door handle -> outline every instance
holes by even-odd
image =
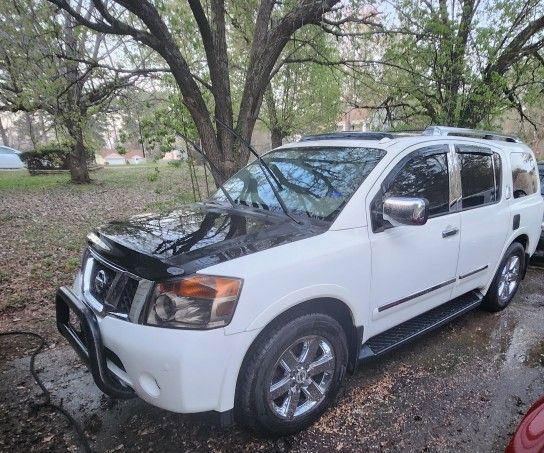
[[[442,232],[442,237],[445,238],[449,237],[454,236],[459,233],[459,229],[455,227],[449,226]]]

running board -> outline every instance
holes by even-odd
[[[482,302],[483,296],[479,291],[471,291],[425,313],[407,321],[384,332],[369,339],[360,349],[358,359],[364,360],[381,355],[447,323],[454,319],[479,306]]]

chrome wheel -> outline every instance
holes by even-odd
[[[322,402],[326,395],[331,385],[335,369],[335,360],[334,351],[330,343],[321,336],[314,335],[299,339],[285,350],[276,363],[271,378],[267,397],[268,405],[275,415],[283,419],[292,420],[306,414]]]
[[[521,265],[521,261],[518,255],[512,255],[508,260],[502,270],[498,286],[498,296],[500,303],[507,303],[516,290],[519,280]]]

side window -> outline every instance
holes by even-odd
[[[457,145],[456,150],[459,158],[462,193],[462,209],[469,209],[494,203],[500,200],[501,175],[500,168],[500,156],[487,148],[469,145]]]
[[[536,193],[538,186],[538,173],[535,161],[532,155],[526,152],[515,152],[510,155],[512,168],[513,190],[514,198],[518,198]]]
[[[390,196],[426,198],[429,202],[429,216],[447,213],[449,210],[449,179],[447,159],[447,154],[435,154],[428,156],[416,157],[409,161],[398,174],[385,193],[384,199]]]
[[[390,224],[383,220],[383,202],[386,198],[394,196],[399,197],[415,197],[428,199],[430,217],[449,213],[450,194],[449,189],[449,176],[447,156],[448,147],[447,146],[429,147],[417,151],[400,162],[388,176],[382,185],[382,189],[375,197],[371,206],[373,228],[375,232],[380,231]]]

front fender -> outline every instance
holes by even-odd
[[[248,331],[264,328],[273,320],[286,311],[302,303],[315,299],[325,299],[329,298],[338,300],[347,306],[351,314],[352,320],[355,324],[361,317],[361,313],[357,313],[361,306],[357,307],[353,302],[354,298],[347,289],[341,286],[333,284],[319,284],[299,289],[288,294],[279,299],[269,306],[255,318],[247,328]]]

